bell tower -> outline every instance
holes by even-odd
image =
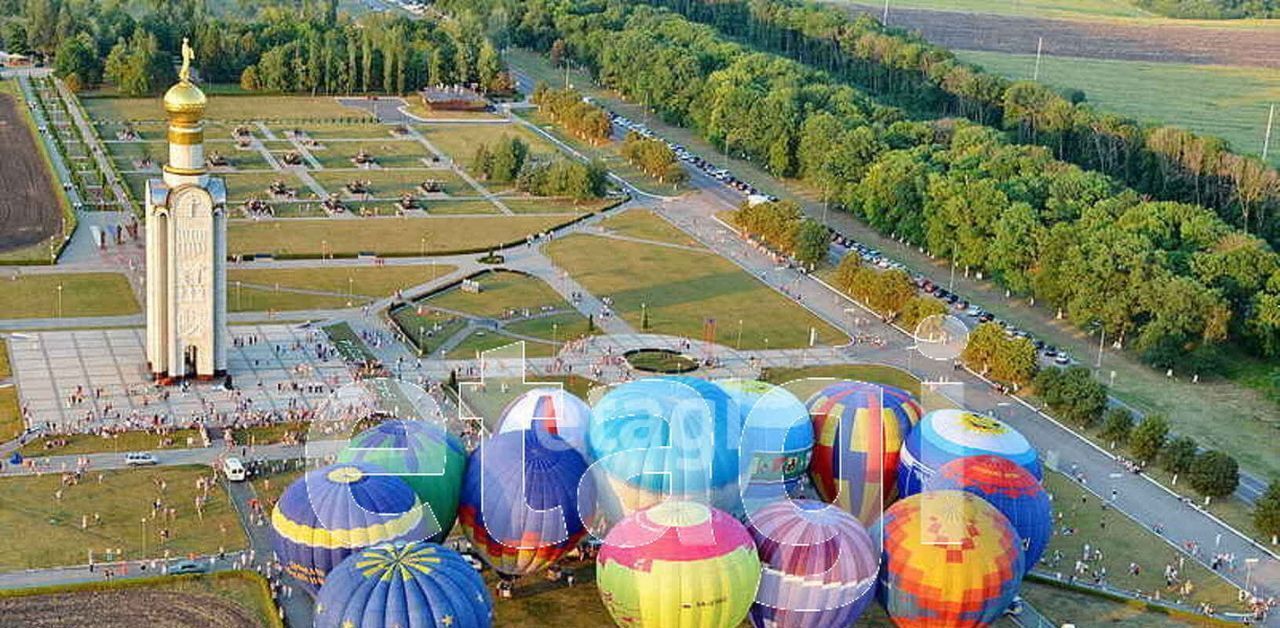
[[[189,378],[210,379],[226,372],[226,301],[225,278],[226,250],[225,182],[209,175],[206,169],[203,142],[206,95],[189,79],[193,51],[184,38],[180,80],[164,95],[164,107],[169,121],[167,137],[170,152],[161,178],[147,182],[145,198],[146,262],[146,352],[150,371],[157,381],[170,383]]]

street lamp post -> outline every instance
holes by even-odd
[[[740,351],[741,347],[743,328],[743,319],[738,319],[738,329],[737,334],[736,349]]]
[[[1095,368],[1101,368],[1104,347],[1105,339],[1105,325],[1099,323],[1100,333],[1100,337],[1097,357],[1095,365]]]
[[[57,308],[58,316],[60,319],[63,315],[62,295],[64,286],[60,283],[57,287]]]
[[[558,323],[553,323],[553,345],[558,343]]]
[[[147,532],[146,525],[147,521],[145,517],[141,518],[142,536],[142,557],[145,558],[147,553],[146,545],[147,541]]]
[[[237,311],[238,310],[242,309],[242,282],[238,280],[236,282],[237,307]]]
[[[1250,588],[1251,582],[1251,575],[1253,566],[1259,562],[1259,558],[1246,558],[1245,561],[1247,568],[1246,573],[1245,590],[1252,593]]]

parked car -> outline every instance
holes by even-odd
[[[1069,365],[1072,361],[1070,357],[1064,352],[1060,352],[1054,359],[1054,362],[1059,365]]]
[[[130,452],[125,455],[125,464],[128,466],[150,466],[158,464],[158,460],[155,455],[149,452]]]
[[[226,457],[222,463],[222,471],[228,480],[234,482],[241,482],[247,479],[248,473],[245,467],[239,458],[235,457]]]
[[[207,567],[199,562],[192,560],[182,560],[175,563],[169,567],[169,575],[194,574],[203,573],[207,571]]]

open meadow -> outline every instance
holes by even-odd
[[[0,319],[66,317],[113,316],[135,314],[142,311],[124,274],[102,272],[96,273],[28,274],[22,275],[5,273],[0,279]]]
[[[716,254],[587,235],[573,235],[545,245],[544,250],[556,264],[596,296],[612,298],[614,311],[638,331],[702,338],[707,319],[716,320],[716,342],[735,347],[741,326],[741,349],[808,347],[811,328],[816,330],[818,344],[840,344],[847,341],[847,336]],[[642,323],[647,315],[647,330]]]

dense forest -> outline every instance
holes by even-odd
[[[603,0],[442,0],[438,5],[454,13],[501,14],[512,42],[546,52],[557,46],[603,83],[653,107],[664,119],[693,128],[713,143],[755,160],[779,176],[800,178],[822,191],[834,205],[852,212],[879,230],[919,246],[934,255],[953,259],[962,270],[991,276],[1015,293],[1050,302],[1081,328],[1102,328],[1158,365],[1210,372],[1221,358],[1221,344],[1230,339],[1263,355],[1280,355],[1280,260],[1266,242],[1235,227],[1212,209],[1192,203],[1154,200],[1111,176],[1108,168],[1086,168],[1060,158],[1067,142],[1019,143],[999,128],[1009,117],[1001,99],[954,99],[937,87],[931,94],[969,112],[970,116],[912,120],[904,109],[880,103],[880,93],[906,93],[922,84],[912,72],[890,70],[868,61],[860,71],[849,55],[821,58],[792,51],[804,63],[744,46],[714,28],[653,7]],[[1144,131],[1133,125],[1127,144],[1096,149],[1111,158],[1139,159]],[[1045,94],[1034,84],[1007,86],[987,75],[971,73],[972,83]],[[1014,115],[1027,134],[1047,134],[1037,112]],[[883,88],[873,98],[844,77],[858,71]],[[923,44],[900,64],[910,68],[928,49]],[[812,13],[839,22],[840,14]]]
[[[190,37],[196,52],[195,68],[205,82],[239,82],[245,89],[313,93],[407,93],[432,84],[476,83],[495,91],[505,91],[509,85],[498,53],[479,22],[466,19],[437,23],[375,13],[354,20],[338,12],[336,0],[297,2],[243,2],[235,16],[210,15],[204,1],[149,2],[141,9],[128,2],[83,0],[0,0],[0,16],[13,15],[22,19],[7,21],[0,33],[9,49],[34,52],[50,58],[58,75],[75,87],[94,88],[105,79],[126,95],[156,94],[173,80],[173,56],[183,37]]]
[[[1217,19],[1262,18],[1280,18],[1280,1],[1274,0],[1133,0],[1134,4],[1150,11],[1166,16],[1180,18]]]

